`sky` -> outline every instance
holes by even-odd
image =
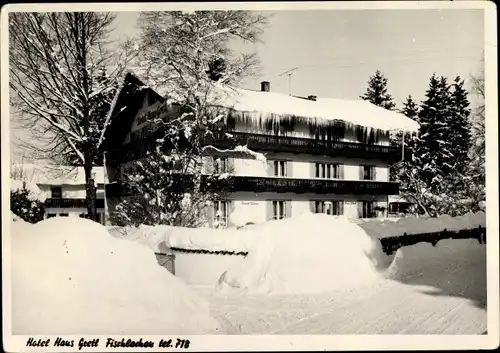
[[[483,10],[463,9],[429,10],[400,10],[306,10],[263,12],[270,17],[259,44],[233,43],[231,47],[235,52],[256,51],[261,61],[258,76],[245,79],[241,84],[242,88],[260,89],[260,81],[270,81],[271,91],[303,96],[314,95],[321,97],[356,99],[365,92],[368,79],[378,68],[388,80],[388,91],[394,98],[398,109],[409,94],[418,101],[423,100],[431,75],[446,76],[451,82],[458,74],[466,80],[467,88],[470,75],[478,74],[483,66],[484,29]],[[139,12],[118,12],[110,40],[121,40],[135,37],[140,33],[137,23]],[[297,67],[291,78],[291,87],[288,75],[280,74]],[[474,104],[475,99],[471,94],[470,99]]]
[[[449,9],[445,10],[327,10],[315,11],[307,10],[263,12],[271,18],[258,45],[245,45],[236,42],[232,47],[235,52],[252,50],[258,53],[261,61],[260,75],[243,81],[243,88],[259,89],[261,80],[271,81],[271,91],[289,93],[289,76],[280,74],[296,67],[291,79],[291,91],[293,95],[356,99],[365,91],[368,79],[378,68],[388,80],[388,90],[394,97],[399,108],[408,94],[419,100],[424,99],[430,76],[434,73],[454,79],[457,74],[467,80],[473,74],[477,74],[482,66],[484,35],[483,10]],[[133,37],[139,34],[137,24],[138,12],[120,12],[117,16],[113,38]]]

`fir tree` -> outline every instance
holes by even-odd
[[[460,173],[466,173],[469,163],[468,157],[471,146],[471,131],[469,119],[470,114],[468,94],[464,87],[464,81],[457,75],[452,85],[452,107],[451,112],[452,117],[450,120],[449,128],[450,138],[452,142],[453,150],[452,152],[455,160],[456,171]]]
[[[410,94],[406,99],[400,112],[409,118],[413,120],[418,120],[418,108],[417,104],[413,99]],[[403,169],[410,167],[408,162],[402,161],[402,162],[394,164],[390,166],[390,181],[397,181],[402,182],[401,177]],[[391,135],[390,140],[390,145],[394,147],[402,148],[403,143],[403,139],[402,132],[398,132]],[[415,142],[415,137],[407,134],[404,140],[404,148],[412,153],[413,153]]]
[[[435,74],[430,78],[429,87],[426,93],[426,100],[422,102],[418,116],[418,120],[420,124],[419,137],[415,145],[416,153],[415,158],[416,162],[416,166],[420,171],[424,182],[430,185],[439,183],[443,180],[443,176],[452,173],[454,169],[454,157],[452,151],[452,142],[449,137],[450,135],[449,123],[451,119],[451,98],[450,87],[445,77],[437,78]]]
[[[393,101],[393,97],[387,92],[387,79],[378,69],[373,76],[371,76],[368,82],[368,86],[366,92],[360,98],[368,101],[376,105],[384,108],[390,110],[394,109],[395,105]]]

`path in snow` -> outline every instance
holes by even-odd
[[[486,246],[466,250],[462,255],[460,249],[442,254],[442,261],[426,263],[424,259],[418,269],[407,273],[398,280],[382,280],[373,286],[355,289],[308,296],[266,296],[222,297],[209,288],[197,287],[197,291],[209,300],[213,314],[225,325],[228,334],[403,334],[480,334],[486,331]]]

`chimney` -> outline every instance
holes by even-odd
[[[262,81],[261,84],[261,91],[264,92],[269,92],[270,90],[270,82],[266,81]]]
[[[313,95],[309,95],[307,98],[309,99],[307,100],[315,101],[317,100],[317,96]]]

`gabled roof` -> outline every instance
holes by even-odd
[[[134,118],[141,107],[148,93],[157,101],[163,102],[165,99],[135,76],[131,73],[127,73],[123,81],[114,98],[107,116],[104,129],[99,142],[99,149],[105,151],[114,146],[121,145],[132,125]]]

